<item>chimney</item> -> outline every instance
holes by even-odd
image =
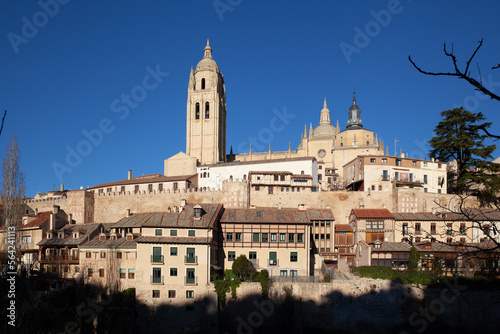
[[[185,199],[181,199],[181,205],[179,206],[184,207],[185,207],[187,203],[187,200]]]
[[[126,240],[133,240],[133,234],[132,233],[128,233],[126,236]]]
[[[306,205],[304,204],[299,204],[298,206],[298,210],[301,211],[306,211]]]
[[[35,215],[38,215],[38,208],[35,208]]]
[[[68,216],[68,220],[69,224],[73,224],[72,216],[71,212]]]
[[[126,212],[126,217],[130,217],[131,215],[130,209],[127,209]]]
[[[128,170],[128,179],[129,181],[132,177],[132,170]]]
[[[53,208],[53,213],[55,214],[59,212],[60,207],[56,205],[54,205]]]
[[[49,230],[54,230],[55,228],[55,215],[53,212],[50,216]]]
[[[123,227],[121,230],[121,234],[122,238],[125,238],[125,230]]]
[[[64,190],[64,185],[62,182],[60,185],[60,191],[63,192]]]

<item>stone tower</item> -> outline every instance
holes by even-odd
[[[190,77],[188,87],[187,112],[186,153],[190,156],[197,158],[200,164],[213,164],[226,159],[226,105],[225,88],[223,76],[219,70],[217,63],[212,59],[212,51],[207,38],[207,44],[204,50],[204,57],[197,65],[195,70],[191,69]]]
[[[360,115],[361,113],[359,106],[356,104],[356,100],[355,93],[353,95],[353,101],[348,113],[349,114],[349,118],[348,120],[346,129],[350,130],[363,128],[363,127]]]

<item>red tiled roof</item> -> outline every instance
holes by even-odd
[[[394,218],[394,215],[387,209],[352,209],[352,213],[358,218]]]
[[[346,224],[335,224],[334,226],[335,232],[352,232],[352,230],[350,226]]]
[[[273,224],[277,223],[282,224],[309,224],[309,220],[307,214],[307,212],[296,209],[285,208],[281,209],[275,208],[257,208],[253,209],[226,209],[221,219],[221,223],[256,223]]]
[[[309,218],[309,220],[313,221],[314,220],[329,220],[333,221],[335,219],[333,213],[330,209],[307,209],[307,214]]]
[[[18,225],[21,227],[37,227],[50,220],[51,211],[47,211],[45,212],[41,212],[36,215],[34,214],[24,215],[21,217],[37,217],[37,218],[29,222],[25,225],[22,222]]]

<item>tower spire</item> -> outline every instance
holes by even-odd
[[[359,107],[356,102],[355,90],[353,93],[353,99],[351,107],[349,109],[349,113],[348,111],[349,116],[347,124],[346,129],[359,129],[363,128],[362,121],[360,115],[361,111]]]
[[[204,57],[202,58],[208,58],[212,59],[212,50],[209,44],[209,40],[207,37],[207,43],[204,49]]]
[[[331,124],[330,121],[330,112],[327,106],[326,97],[324,99],[324,104],[320,114],[320,125],[323,124]]]

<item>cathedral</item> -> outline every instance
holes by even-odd
[[[217,165],[233,168],[240,163],[251,162],[259,162],[259,171],[266,171],[266,162],[289,161],[300,158],[314,158],[317,165],[313,173],[315,177],[313,184],[318,186],[322,190],[333,190],[342,189],[342,167],[348,162],[360,155],[384,155],[384,144],[373,131],[364,128],[361,118],[361,110],[357,103],[355,93],[350,107],[348,111],[348,122],[344,130],[340,129],[338,119],[335,126],[331,124],[330,115],[326,99],[319,114],[320,118],[318,126],[314,128],[311,122],[308,130],[306,124],[298,146],[296,150],[292,150],[290,144],[287,151],[272,151],[269,144],[269,152],[253,152],[250,145],[249,152],[233,154],[232,149],[230,154],[226,154],[227,140],[226,136],[227,122],[227,115],[224,79],[219,67],[212,56],[212,49],[207,39],[207,44],[204,49],[204,55],[194,70],[191,69],[189,80],[188,89],[186,123],[186,152],[180,152],[165,161],[164,176],[173,176],[198,174],[203,166]],[[225,178],[221,175],[212,175],[213,178]]]

